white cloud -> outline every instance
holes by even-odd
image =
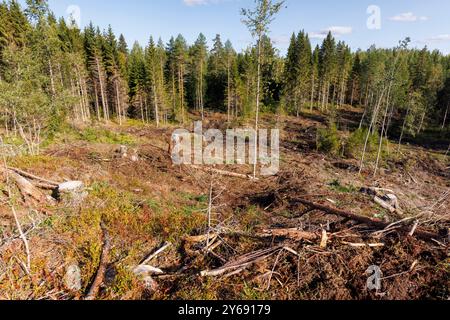
[[[425,42],[445,42],[450,41],[450,34],[443,34],[428,38],[427,38]]]
[[[204,5],[208,3],[208,0],[183,0],[184,4],[188,6],[191,6]]]
[[[226,1],[227,0],[183,0],[183,3],[188,6],[195,6],[211,4],[215,4]]]
[[[271,39],[274,44],[279,45],[284,45],[289,44],[290,40],[290,37],[286,35],[281,35],[277,36],[273,36]]]
[[[310,33],[310,38],[317,39],[325,39],[328,33],[330,32],[335,36],[339,36],[351,34],[353,30],[352,27],[346,26],[332,26],[328,28],[318,32],[314,32]]]
[[[412,12],[405,12],[407,13],[402,13],[395,16],[388,18],[392,21],[401,22],[410,22],[423,21],[427,21],[428,19],[428,17],[424,16],[418,16],[416,15]]]

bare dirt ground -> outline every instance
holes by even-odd
[[[281,169],[276,176],[254,180],[227,176],[187,166],[173,166],[168,149],[173,126],[160,129],[143,125],[100,126],[90,140],[71,131],[45,149],[42,156],[8,158],[8,165],[54,181],[81,180],[88,186],[89,195],[79,206],[71,207],[58,202],[33,203],[17,194],[14,205],[29,243],[31,260],[30,271],[25,269],[26,253],[11,213],[10,195],[1,183],[0,205],[0,299],[83,299],[92,286],[101,264],[105,263],[105,277],[96,295],[98,299],[448,299],[450,295],[448,243],[450,174],[448,158],[438,152],[405,145],[400,154],[395,154],[396,146],[392,146],[391,156],[383,162],[382,169],[374,179],[370,161],[360,175],[358,160],[328,156],[316,151],[316,131],[324,122],[322,116],[314,114],[300,117],[264,118],[265,125],[282,124]],[[388,189],[397,196],[402,212],[390,212],[374,202],[374,197],[360,190],[369,187]],[[304,203],[302,199],[393,225],[383,229],[319,210]],[[172,246],[147,263],[163,272],[143,281],[131,271],[167,241]],[[81,289],[67,290],[67,267],[77,265],[81,272]],[[365,271],[375,265],[382,271],[381,288],[374,290],[367,289],[367,280],[371,275]],[[226,128],[223,116],[211,114],[205,127]],[[117,149],[124,141],[130,154],[138,154],[138,161],[118,156]],[[244,166],[224,166],[214,168],[246,174],[251,173],[251,168]],[[435,234],[437,239],[423,239],[413,232],[414,228]],[[104,262],[105,229],[112,245]],[[97,138],[105,130],[115,134],[107,140]],[[220,274],[205,276],[202,272],[215,271]],[[208,206],[211,214],[210,228],[208,233]]]

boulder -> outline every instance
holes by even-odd
[[[65,285],[68,290],[73,291],[79,291],[82,289],[81,278],[81,271],[78,265],[79,264],[72,264],[67,267],[65,278]]]

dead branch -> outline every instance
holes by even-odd
[[[107,265],[109,258],[109,254],[111,247],[111,243],[110,238],[105,226],[104,226],[102,222],[101,226],[103,237],[103,244],[101,256],[99,266],[94,280],[87,295],[86,294],[85,300],[93,300],[97,297],[100,287],[104,280]]]
[[[170,242],[166,242],[163,246],[150,255],[139,264],[141,265],[145,265],[147,264],[161,253],[165,251],[167,249],[172,245]]]
[[[353,243],[342,241],[343,244],[348,245],[352,247],[359,248],[369,247],[370,248],[383,247],[386,245],[383,243]]]
[[[296,228],[290,228],[288,229],[275,229],[265,230],[264,229],[262,233],[257,234],[257,236],[262,237],[288,238],[296,241],[307,240],[311,241],[316,240],[318,239],[318,235],[314,233],[310,232],[301,231]]]
[[[201,274],[202,277],[211,277],[220,276],[230,271],[236,271],[236,269],[240,269],[244,270],[247,267],[251,265],[260,261],[264,260],[269,257],[283,249],[282,245],[272,248],[256,251],[239,257],[232,261],[231,261],[222,267],[214,270],[208,271],[202,271]]]
[[[315,203],[302,199],[296,199],[296,201],[302,204],[316,209],[329,214],[335,215],[355,221],[379,229],[386,229],[390,224],[384,222],[378,219],[366,217],[354,214],[350,212],[338,209]],[[427,240],[427,241],[441,238],[438,234],[423,230],[419,229],[416,229],[415,236],[423,240]],[[408,234],[412,230],[406,226],[400,226],[397,230]]]
[[[193,236],[188,236],[184,238],[184,240],[190,243],[199,243],[207,241],[209,235],[211,238],[219,236],[216,234],[209,234],[211,235],[206,234],[205,235]]]
[[[206,171],[206,172],[218,174],[223,176],[234,177],[245,179],[249,179],[251,180],[258,181],[259,179],[254,177],[251,175],[242,174],[226,171],[212,168],[195,166],[196,165],[192,165],[189,167],[199,170]]]

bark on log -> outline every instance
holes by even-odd
[[[0,173],[7,175],[12,181],[14,181],[23,197],[26,201],[26,197],[30,197],[40,203],[46,202],[46,198],[44,194],[36,188],[33,184],[23,177],[15,172],[11,170],[7,170],[4,168],[0,168]]]
[[[311,208],[313,208],[329,214],[336,215],[345,218],[380,229],[386,229],[390,224],[382,221],[378,219],[366,217],[354,214],[350,212],[322,205],[309,201],[302,199],[296,199],[296,201]],[[424,230],[417,229],[414,236],[423,240],[428,240],[438,239],[442,238],[437,234]],[[403,232],[407,234],[411,231],[411,228],[407,226],[401,226],[396,230]]]
[[[11,171],[13,171],[23,177],[33,180],[39,181],[49,186],[53,186],[53,189],[57,189],[56,188],[59,184],[59,183],[49,180],[43,178],[24,171],[16,168],[10,167],[7,168]]]

